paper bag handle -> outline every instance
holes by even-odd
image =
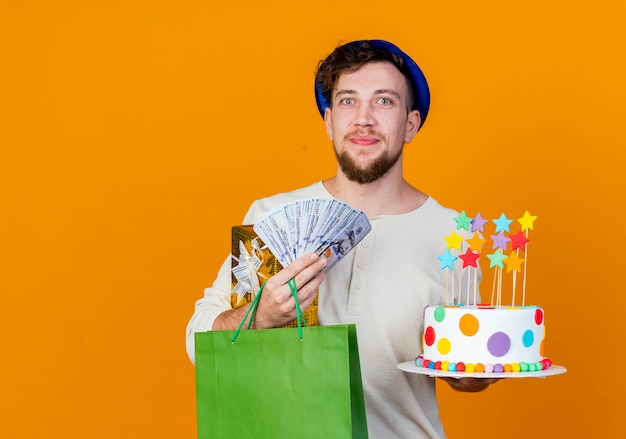
[[[250,313],[252,313],[248,322],[247,329],[249,330],[257,310],[260,298],[266,282],[263,282],[251,304],[235,332],[231,340],[232,343],[234,343]],[[294,297],[296,308],[296,317],[298,329],[298,333],[300,340],[303,340],[302,326],[306,326],[306,320],[300,307],[297,295],[297,290],[295,278],[291,278],[288,282],[293,298]]]

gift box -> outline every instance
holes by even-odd
[[[232,257],[231,276],[232,283],[231,296],[231,304],[233,308],[238,308],[252,301],[261,286],[264,282],[283,268],[276,258],[258,236],[251,225],[240,225],[232,227],[232,246],[231,253]],[[318,326],[317,316],[318,304],[317,296],[314,301],[304,313],[305,318],[308,326]],[[296,327],[297,323],[295,319],[284,327]]]

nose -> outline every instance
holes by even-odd
[[[370,104],[363,102],[361,102],[356,113],[355,125],[360,126],[370,126],[374,125],[375,120],[373,114],[372,109]]]

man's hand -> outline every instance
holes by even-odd
[[[303,313],[315,299],[318,288],[325,278],[324,274],[320,272],[326,265],[326,259],[318,257],[315,253],[310,253],[299,258],[270,278],[266,283],[263,291],[252,327],[256,329],[278,327],[286,324],[296,318],[296,311],[295,302],[288,283],[290,279],[295,278],[299,303]]]
[[[437,377],[442,380],[447,382],[452,388],[458,391],[467,392],[479,392],[485,390],[488,386],[497,382],[500,378],[480,378],[466,377],[462,378],[444,377]]]
[[[266,281],[251,328],[257,329],[279,327],[288,323],[296,318],[296,311],[295,302],[288,283],[291,278],[295,279],[299,304],[303,312],[309,307],[316,297],[318,288],[325,278],[325,274],[320,272],[327,264],[326,259],[318,256],[314,253],[310,253],[299,258]],[[213,330],[236,329],[250,305],[247,305],[236,309],[225,311],[218,316],[213,325]]]

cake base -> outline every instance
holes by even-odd
[[[426,368],[416,366],[414,361],[409,361],[398,364],[397,367],[405,372],[414,373],[436,377],[446,377],[461,378],[465,377],[480,378],[543,378],[566,373],[567,371],[565,367],[552,364],[549,369],[531,372],[453,372]]]

